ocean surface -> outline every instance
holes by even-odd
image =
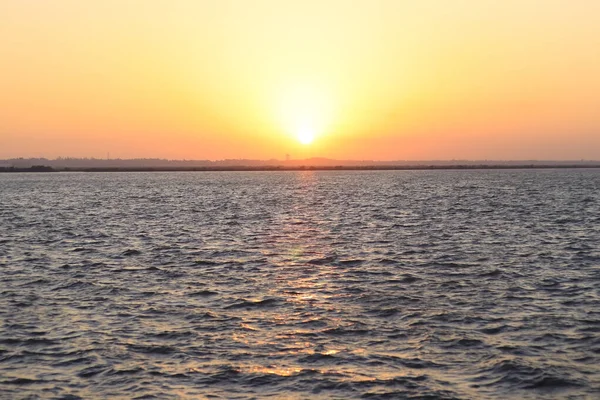
[[[600,399],[600,170],[549,170],[105,173],[0,174],[0,399],[167,399],[224,398],[355,399]]]

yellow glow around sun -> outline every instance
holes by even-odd
[[[299,85],[284,90],[278,101],[279,109],[279,117],[281,126],[286,133],[295,137],[297,141],[304,145],[309,145],[319,136],[325,133],[326,129],[332,118],[332,111],[331,102],[324,90],[313,85]]]

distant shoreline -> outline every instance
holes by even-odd
[[[360,166],[229,166],[171,167],[102,167],[80,168],[55,168],[47,166],[35,166],[28,168],[20,168],[8,167],[0,168],[0,173],[19,173],[26,172],[30,173],[49,172],[161,172],[220,172],[269,171],[355,171],[426,170],[500,170],[533,169],[595,169],[600,168],[600,164],[574,164],[570,165],[534,164],[524,164],[506,165],[492,164],[470,165],[422,165],[370,166],[366,165]]]

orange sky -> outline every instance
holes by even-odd
[[[55,1],[3,0],[0,4],[0,158],[40,156],[115,157],[150,157],[200,159],[253,158],[259,159],[318,156],[343,159],[600,159],[600,0],[435,0],[412,1],[390,0],[149,0]],[[301,144],[297,136],[315,136],[312,144]]]

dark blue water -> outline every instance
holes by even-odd
[[[272,172],[0,174],[0,398],[82,398],[417,398],[421,399],[532,398],[594,399],[600,397],[600,170],[527,170],[511,171]]]

